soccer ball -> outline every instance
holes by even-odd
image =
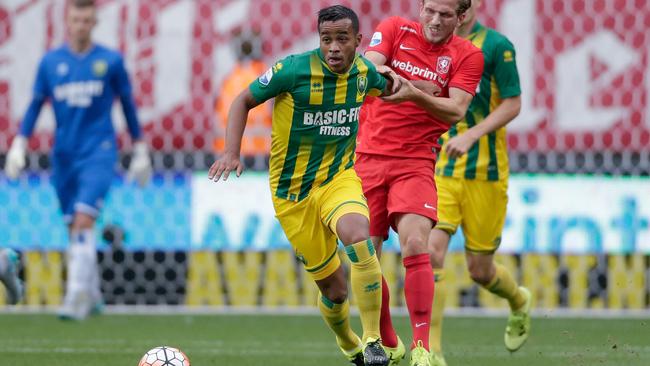
[[[147,351],[141,359],[138,366],[190,366],[189,358],[181,351],[179,349],[167,346],[160,346]]]

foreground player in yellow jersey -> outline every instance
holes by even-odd
[[[271,98],[275,98],[272,127],[272,145],[270,159],[270,183],[276,215],[297,256],[320,289],[319,308],[326,323],[336,335],[337,344],[354,365],[387,365],[389,361],[380,343],[379,321],[381,300],[381,272],[379,263],[369,236],[368,209],[359,180],[353,168],[360,107],[367,95],[380,95],[399,84],[392,73],[388,82],[371,63],[355,52],[361,41],[358,17],[352,10],[342,6],[333,6],[321,10],[318,15],[318,28],[320,36],[320,48],[302,54],[292,55],[278,62],[237,97],[231,106],[228,118],[225,152],[211,167],[208,176],[215,181],[228,178],[230,171],[240,175],[243,169],[240,159],[241,140],[249,110]],[[337,238],[343,243],[351,265],[351,288],[358,304],[363,330],[362,340],[350,328],[346,277],[337,254]]]
[[[443,264],[450,237],[460,225],[465,239],[466,257],[471,278],[482,287],[508,301],[511,311],[504,337],[506,348],[513,352],[521,347],[529,335],[530,325],[529,313],[531,304],[531,294],[526,288],[518,286],[512,274],[502,265],[494,262],[494,253],[499,246],[506,215],[508,171],[508,158],[506,149],[505,126],[518,115],[521,106],[519,79],[515,59],[515,48],[505,36],[477,22],[476,11],[481,4],[481,0],[473,0],[464,20],[456,30],[456,34],[469,40],[484,53],[485,67],[477,92],[463,121],[453,126],[441,139],[441,151],[436,166],[436,184],[438,192],[438,222],[430,235],[429,242],[436,283],[436,292],[433,303],[430,338],[433,366],[447,365],[441,353],[441,327],[445,296]]]

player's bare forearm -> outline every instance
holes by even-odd
[[[248,88],[247,88],[237,96],[232,103],[229,112],[226,133],[226,144],[224,153],[213,163],[208,172],[208,178],[216,182],[222,179],[227,181],[230,172],[235,172],[236,176],[240,176],[244,168],[240,160],[240,156],[241,142],[249,111],[260,103],[255,100]]]
[[[459,89],[454,88],[450,89],[450,97],[446,98],[430,95],[414,86],[412,82],[400,76],[401,87],[393,94],[382,98],[383,100],[393,103],[400,103],[405,101],[409,101],[413,102],[430,114],[438,119],[451,125],[457,123],[464,115],[471,101],[472,95]]]
[[[222,179],[227,181],[230,172],[235,172],[236,176],[240,176],[244,168],[240,160],[240,156],[241,142],[249,111],[261,103],[256,101],[247,87],[235,98],[230,107],[227,124],[226,133],[226,143],[225,150],[222,156],[213,163],[208,172],[208,178],[216,182]]]
[[[411,83],[418,89],[430,95],[438,96],[441,91],[441,88],[436,84],[434,82],[422,80],[412,80]]]
[[[247,120],[249,111],[259,104],[253,97],[248,88],[247,88],[237,96],[232,103],[229,110],[227,125],[226,129],[225,148],[224,153],[233,154],[239,157],[241,147],[241,143]]]
[[[481,123],[477,124],[465,133],[471,133],[476,140],[485,135],[497,130],[511,122],[520,112],[521,108],[521,99],[519,95],[515,97],[512,97],[503,99],[500,105],[487,116]]]
[[[463,118],[473,97],[471,94],[463,90],[455,88],[450,88],[450,94],[449,98],[433,96],[419,90],[415,95],[413,102],[414,102],[430,114],[436,117],[442,121],[450,125],[454,125]]]
[[[364,57],[370,61],[376,66],[386,65],[385,64],[387,60],[386,56],[376,51],[367,51],[364,55]]]
[[[386,96],[394,94],[401,85],[398,75],[389,67],[385,65],[387,59],[384,55],[378,52],[374,51],[368,51],[364,56],[375,65],[377,71],[389,80],[386,87],[382,92],[382,96]]]
[[[519,112],[521,103],[519,97],[505,98],[502,103],[481,122],[476,125],[465,132],[450,138],[443,147],[450,158],[457,158],[467,153],[472,146],[483,136],[504,126],[514,118]]]

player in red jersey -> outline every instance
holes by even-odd
[[[427,244],[428,234],[437,220],[437,197],[434,179],[434,166],[439,137],[454,124],[463,118],[472,99],[483,71],[483,54],[468,41],[454,35],[454,31],[471,4],[471,0],[422,0],[419,22],[392,16],[379,24],[364,55],[377,65],[385,65],[407,80],[401,90],[391,97],[376,99],[364,105],[365,117],[359,137],[355,169],[362,180],[363,189],[370,209],[370,235],[379,255],[390,226],[398,233],[405,271],[405,295],[413,333],[410,365],[429,366],[429,327],[434,288],[434,281]],[[389,310],[389,292],[384,279],[382,304],[381,333],[382,341],[393,361],[397,364],[404,354],[404,347],[392,327]]]

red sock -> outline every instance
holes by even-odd
[[[431,314],[434,291],[434,280],[433,273],[430,262],[429,254],[421,254],[410,256],[403,259],[404,266],[406,270],[405,277],[405,287],[404,289],[406,302],[413,332],[413,338],[412,349],[416,346],[419,340],[421,341],[425,349],[429,350],[429,335]]]
[[[391,317],[390,312],[390,294],[388,286],[386,280],[382,275],[382,301],[381,305],[380,326],[380,332],[382,343],[384,346],[393,348],[397,346],[398,342],[396,333],[393,326]]]

